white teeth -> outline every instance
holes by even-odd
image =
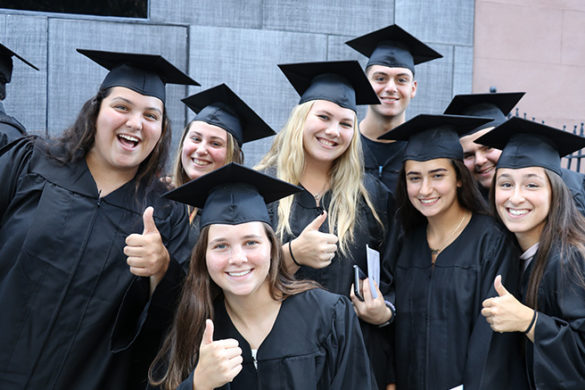
[[[527,214],[529,211],[530,210],[522,209],[508,209],[508,210],[511,215],[518,216]]]
[[[434,202],[438,199],[434,198],[432,199],[419,199],[421,203],[425,204],[429,204]]]
[[[139,141],[139,139],[135,137],[130,136],[125,134],[120,134],[119,137],[132,142],[138,143]]]
[[[197,159],[193,159],[193,163],[196,165],[201,166],[206,166],[210,164],[210,162],[205,161]]]
[[[321,143],[328,146],[334,146],[335,144],[334,142],[324,139],[320,138],[319,141]]]
[[[247,271],[237,272],[228,272],[228,275],[236,277],[242,276],[247,274],[251,271],[249,270],[245,270]]]

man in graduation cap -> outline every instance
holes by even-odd
[[[12,141],[25,135],[26,135],[26,129],[20,122],[10,115],[6,114],[2,101],[6,98],[6,84],[10,83],[12,77],[13,65],[12,57],[15,56],[27,65],[38,71],[38,68],[10,49],[4,45],[0,43],[0,147],[1,147]]]
[[[366,75],[382,104],[369,106],[365,117],[360,123],[360,130],[366,170],[380,178],[391,191],[395,190],[399,170],[402,163],[402,156],[406,143],[377,139],[381,135],[405,122],[406,118],[406,111],[411,100],[416,95],[417,83],[414,78],[415,72],[415,65],[443,57],[443,56],[395,24],[346,42],[346,44],[363,54],[369,58],[366,67]]]
[[[502,152],[498,149],[475,142],[481,137],[487,134],[495,127],[499,126],[507,121],[507,117],[513,108],[523,96],[525,92],[512,92],[507,93],[467,94],[456,95],[445,110],[444,114],[477,116],[494,118],[493,120],[481,126],[472,129],[459,138],[464,152],[464,163],[477,181],[481,192],[485,199],[489,199],[489,193],[493,183],[497,163]],[[585,175],[562,167],[561,176],[570,190],[578,209],[585,215]]]

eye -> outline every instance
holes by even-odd
[[[325,121],[329,120],[329,116],[324,114],[317,114],[317,117],[323,120],[324,121]]]
[[[510,182],[504,181],[505,182],[500,182],[498,183],[498,187],[504,189],[508,189],[512,187],[512,184]]]
[[[192,141],[198,143],[196,142],[201,142],[201,137],[197,135],[192,135],[190,138]]]
[[[474,158],[474,154],[465,154],[464,156],[464,160],[472,160]]]
[[[540,188],[540,185],[536,183],[532,182],[531,182],[526,185],[526,187],[529,189],[536,189]]]
[[[145,115],[144,116],[149,119],[154,121],[158,121],[159,117],[156,113],[145,113]]]
[[[408,176],[407,179],[409,182],[414,182],[412,183],[419,181],[420,179],[420,177],[418,176]]]
[[[353,123],[347,122],[341,122],[340,125],[346,128],[353,128]]]
[[[122,104],[117,104],[112,107],[115,109],[121,111],[128,111],[128,107]]]
[[[441,179],[446,175],[442,173],[436,173],[432,175],[432,178],[435,179]]]
[[[249,246],[248,247],[257,245],[258,244],[260,243],[256,240],[248,240],[245,242],[245,246]]]
[[[222,148],[224,146],[222,142],[218,141],[212,141],[211,144],[214,147],[218,148]]]
[[[225,243],[220,242],[215,244],[212,247],[212,249],[217,250],[222,250],[227,248],[227,244]]]

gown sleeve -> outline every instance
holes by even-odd
[[[331,332],[326,342],[328,351],[332,361],[330,362],[331,376],[331,382],[329,388],[334,389],[377,389],[372,372],[357,318],[348,298],[341,296],[335,306],[334,314],[331,325]]]
[[[475,389],[513,388],[518,389],[524,388],[526,382],[522,362],[520,340],[517,333],[507,333],[503,334],[495,333],[481,314],[482,303],[485,299],[498,296],[494,286],[494,280],[497,275],[502,275],[502,284],[511,292],[517,292],[520,278],[520,268],[517,250],[509,235],[500,231],[501,234],[493,234],[484,246],[485,254],[475,254],[482,257],[478,295],[473,312],[475,317],[468,345],[464,376],[464,387]]]
[[[6,146],[0,150],[0,183],[3,183],[0,187],[0,225],[4,217],[5,212],[16,191],[18,181],[29,162],[33,151],[33,141],[29,138],[25,138]]]
[[[585,389],[585,288],[580,284],[585,276],[585,265],[583,259],[580,255],[575,254],[579,259],[579,270],[568,269],[568,264],[561,265],[561,261],[557,258],[552,260],[549,269],[544,273],[539,293],[539,308],[538,317],[535,327],[535,333],[533,347],[533,375],[536,388],[543,389],[563,388],[568,389]],[[581,281],[576,277],[570,273],[580,274]],[[541,305],[541,297],[546,294]]]

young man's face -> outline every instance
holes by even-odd
[[[490,127],[467,136],[461,137],[460,142],[462,146],[464,154],[464,163],[475,179],[486,189],[490,189],[492,183],[496,168],[495,168],[501,154],[501,150],[489,147],[476,143],[474,141],[494,128]]]
[[[384,117],[395,117],[400,116],[405,117],[405,113],[410,101],[416,94],[417,83],[414,79],[413,73],[408,68],[392,68],[380,65],[371,65],[367,70],[367,76],[381,103],[378,105],[371,105],[370,108],[377,114]]]

